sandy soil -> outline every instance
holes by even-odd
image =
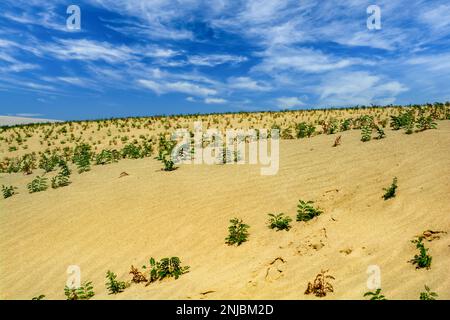
[[[450,121],[439,121],[438,129],[410,135],[387,130],[387,139],[361,142],[359,130],[342,133],[342,146],[332,147],[336,135],[321,135],[309,139],[280,141],[280,172],[274,176],[260,176],[259,166],[241,165],[185,165],[172,172],[162,172],[160,163],[153,159],[129,160],[106,166],[94,166],[90,172],[72,175],[69,187],[29,195],[24,187],[33,177],[20,174],[0,174],[0,184],[12,184],[20,186],[18,195],[0,202],[0,299],[28,299],[44,293],[48,299],[65,299],[63,289],[67,278],[66,268],[73,264],[81,266],[82,281],[93,281],[96,299],[319,299],[303,294],[308,284],[323,268],[336,278],[332,283],[335,291],[323,299],[362,299],[366,291],[367,269],[370,264],[381,267],[383,293],[390,299],[417,299],[425,284],[438,293],[440,299],[450,299],[450,233],[442,234],[440,239],[425,243],[433,258],[431,270],[417,270],[408,261],[418,252],[410,240],[427,229],[450,232]],[[159,282],[147,286],[134,284],[119,295],[108,295],[105,286],[105,274],[108,269],[116,272],[121,279],[130,280],[130,265],[140,266],[147,263],[150,257],[178,256],[192,270],[178,279]],[[293,221],[292,230],[276,232],[267,228],[267,214],[283,212],[295,219],[298,199],[315,201],[325,212],[308,223]],[[232,217],[241,217],[250,227],[250,240],[239,247],[229,247],[224,242],[229,221]],[[389,186],[394,176],[398,177],[399,189],[395,198],[387,201],[382,200],[383,188]],[[118,178],[124,170],[130,175]]]

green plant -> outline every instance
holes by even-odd
[[[382,127],[381,126],[377,126],[376,129],[378,135],[377,136],[375,139],[379,140],[385,138],[386,136],[386,135]]]
[[[112,272],[108,270],[106,275],[107,281],[106,286],[109,292],[109,294],[116,294],[124,291],[127,286],[127,282],[121,281],[116,280],[117,276],[117,275]]]
[[[281,230],[285,230],[287,231],[292,227],[288,224],[293,220],[290,217],[286,216],[285,217],[283,212],[279,214],[268,214],[270,218],[269,219],[269,228],[273,229],[277,229],[277,231]]]
[[[311,136],[315,131],[315,127],[312,125],[308,124],[304,122],[300,122],[302,123],[297,124],[296,129],[296,134],[297,138],[300,138],[311,137]]]
[[[45,297],[45,295],[41,294],[41,295],[33,297],[32,300],[43,300]]]
[[[396,196],[396,189],[398,188],[397,181],[398,183],[397,177],[394,177],[393,181],[389,188],[383,188],[383,189],[385,192],[384,196],[383,194],[383,199],[386,200],[390,199]]]
[[[163,170],[166,171],[172,171],[176,169],[174,165],[174,162],[170,159],[170,155],[166,155],[168,156],[164,156],[164,159],[163,157],[162,162],[164,166]],[[169,156],[169,160],[168,158]]]
[[[425,292],[421,292],[420,295],[420,300],[436,300],[436,299],[438,296],[439,295],[435,292],[431,292],[431,290],[426,284],[425,287]]]
[[[62,170],[58,175],[52,178],[51,183],[51,187],[54,189],[67,186],[70,184],[69,178],[70,177],[62,173],[64,172]]]
[[[32,193],[44,191],[48,188],[48,179],[44,177],[37,176],[36,178],[32,180],[32,182],[27,185],[27,187],[29,191],[29,193]]]
[[[366,292],[364,295],[364,297],[368,297],[367,296],[371,297],[370,300],[387,300],[383,294],[381,294],[381,288],[379,288],[375,290],[377,291],[371,292]]]
[[[423,131],[431,129],[436,129],[437,127],[437,126],[436,122],[434,122],[432,117],[430,116],[425,117],[425,116],[421,115],[418,120],[417,118],[416,126],[419,131]]]
[[[416,254],[413,259],[408,262],[410,262],[414,265],[416,265],[416,269],[427,268],[425,269],[430,269],[431,267],[432,258],[428,253],[428,249],[424,247],[423,241],[423,237],[418,237],[418,238],[411,241],[412,243],[416,244],[416,248],[419,249],[419,254]]]
[[[93,290],[93,287],[92,282],[86,282],[78,288],[70,288],[66,285],[64,289],[65,297],[66,295],[67,300],[88,300],[94,296],[95,294]]]
[[[2,185],[2,192],[4,199],[11,197],[15,194],[15,191],[17,188],[13,186],[8,186]]]
[[[361,141],[366,142],[371,140],[372,131],[372,127],[370,126],[364,126],[362,127],[361,136]]]
[[[75,151],[74,149],[73,162],[77,165],[78,171],[78,173],[81,173],[86,172],[90,170],[90,165],[92,154],[91,150],[91,146],[85,143],[76,146]]]
[[[229,234],[226,238],[225,240],[227,245],[233,245],[235,244],[239,246],[240,245],[247,240],[249,234],[248,232],[249,226],[245,224],[244,224],[242,220],[237,218],[235,218],[230,220],[231,225],[229,226],[228,231],[229,229]]]
[[[159,280],[164,280],[162,279],[173,277],[177,279],[183,274],[189,272],[189,266],[181,266],[181,262],[178,257],[164,258],[157,262],[152,256],[149,261],[150,263],[150,272],[149,283]],[[143,268],[147,268],[144,265]]]
[[[307,201],[299,200],[299,203],[297,207],[297,221],[308,221],[317,216],[318,216],[324,212],[318,208],[314,208],[313,206],[314,202],[312,201]]]

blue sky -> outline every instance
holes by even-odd
[[[176,1],[148,0],[90,0],[78,1],[2,0],[0,6],[0,115],[31,116],[56,119],[87,119],[141,115],[291,109],[378,104],[411,104],[450,100],[450,3],[446,1],[373,1],[351,0],[347,1],[233,0],[180,0]],[[73,31],[66,29],[67,7],[73,3],[81,8],[81,30]],[[368,30],[366,23],[368,6],[373,4],[381,7],[381,30]]]

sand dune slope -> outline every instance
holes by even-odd
[[[29,299],[41,293],[50,299],[63,299],[67,265],[81,266],[83,280],[93,281],[97,299],[225,299],[238,298],[261,299],[318,299],[304,294],[307,285],[321,269],[327,269],[336,279],[333,283],[335,291],[324,299],[362,299],[366,290],[368,265],[378,265],[381,269],[383,293],[390,299],[418,299],[425,283],[443,299],[450,299],[450,121],[440,122],[438,129],[410,135],[388,130],[386,139],[364,143],[360,141],[360,131],[342,132],[342,145],[336,148],[331,147],[336,135],[322,135],[309,139],[281,141],[279,174],[272,176],[260,176],[258,166],[241,165],[183,166],[173,172],[162,172],[160,163],[153,159],[127,160],[112,165],[93,167],[91,172],[72,175],[72,183],[69,187],[28,195],[25,187],[31,176],[0,174],[0,183],[20,186],[18,195],[0,202],[0,299]],[[151,257],[177,256],[192,269],[177,280],[169,280],[147,286],[135,284],[119,295],[108,295],[105,286],[105,274],[108,269],[116,272],[120,278],[130,280],[129,265],[141,266]],[[433,258],[431,270],[416,270],[408,261],[418,252],[410,240],[427,229],[449,232],[426,244]],[[239,247],[230,247],[224,244],[229,219],[240,216],[250,227],[250,240]],[[306,223],[295,222],[296,208],[299,199],[315,201],[324,211],[323,215]],[[276,232],[267,228],[267,214],[283,212],[294,218],[292,230]],[[381,199],[383,188],[389,186],[394,176],[398,177],[399,187],[397,197],[388,201]],[[123,170],[130,175],[119,178]]]

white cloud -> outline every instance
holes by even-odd
[[[139,79],[137,82],[142,86],[151,90],[158,94],[162,94],[171,92],[184,93],[189,95],[200,96],[205,96],[214,95],[218,92],[214,89],[208,88],[194,83],[183,81],[170,82],[166,81],[157,82],[152,80],[144,79]]]
[[[397,95],[408,90],[404,85],[396,81],[389,81],[384,79],[379,76],[371,74],[367,72],[349,72],[351,73],[331,74],[325,78],[316,90],[320,97],[320,103],[333,106],[351,106],[355,105],[386,104],[394,103]]]
[[[268,84],[258,81],[254,80],[249,77],[231,77],[227,79],[228,85],[228,87],[232,89],[244,90],[253,91],[267,91],[271,90],[271,88]]]
[[[205,98],[204,101],[206,104],[222,104],[227,103],[227,100],[220,98]]]
[[[219,65],[228,63],[232,64],[236,64],[247,61],[247,58],[242,56],[238,56],[225,54],[211,54],[213,55],[209,55],[199,56],[201,55],[192,56],[188,57],[188,62],[191,64],[201,66],[206,66],[213,67]]]
[[[290,109],[288,108],[299,107],[305,105],[298,97],[281,97],[276,99],[278,105],[283,108]]]

